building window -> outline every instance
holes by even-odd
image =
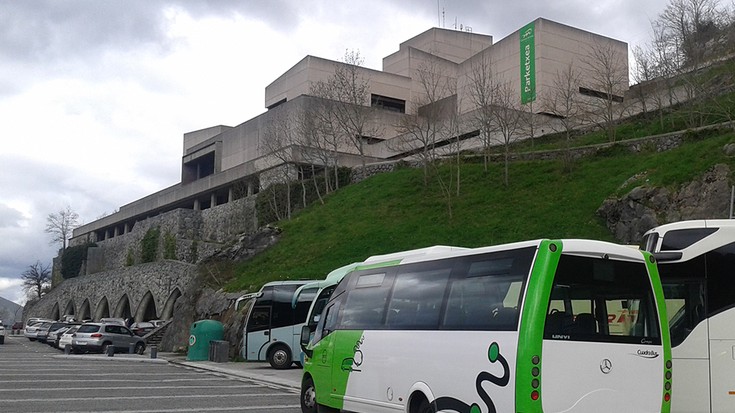
[[[405,113],[405,100],[397,99],[379,95],[371,94],[371,107],[401,113]]]

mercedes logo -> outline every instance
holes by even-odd
[[[612,362],[608,359],[603,359],[600,363],[600,369],[603,374],[607,374],[611,372],[612,366]]]

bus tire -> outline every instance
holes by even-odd
[[[415,399],[411,405],[410,413],[435,413],[436,411],[432,405],[423,394],[415,395]]]
[[[302,384],[301,388],[301,392],[300,401],[302,413],[317,413],[316,393],[313,380],[311,377],[307,377]]]
[[[290,367],[292,363],[292,358],[291,354],[289,350],[286,346],[282,345],[275,345],[270,351],[268,355],[268,360],[272,368],[277,369],[286,369]]]

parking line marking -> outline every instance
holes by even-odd
[[[159,410],[136,410],[114,411],[107,411],[107,413],[167,413],[190,412],[224,411],[261,411],[265,409],[271,410],[276,409],[295,409],[300,408],[300,405],[266,405],[264,406],[250,406],[228,407],[197,408],[183,409],[183,408]],[[81,411],[79,412],[66,412],[69,413],[89,413],[85,411]]]
[[[198,398],[231,398],[240,397],[244,398],[257,397],[274,397],[273,393],[262,394],[257,393],[253,394],[229,394],[223,395],[219,394],[211,395],[176,395],[162,396],[158,395],[150,396],[120,396],[88,397],[80,397],[58,398],[43,400],[39,400],[38,398],[26,399],[6,399],[1,402],[5,403],[35,403],[51,401],[56,402],[92,401],[91,400],[99,401],[122,400],[147,400],[170,399],[178,399],[187,398],[191,399]]]

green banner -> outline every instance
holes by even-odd
[[[536,97],[535,64],[535,34],[534,23],[532,22],[520,29],[520,52],[521,96],[521,103],[524,104],[535,101]]]

